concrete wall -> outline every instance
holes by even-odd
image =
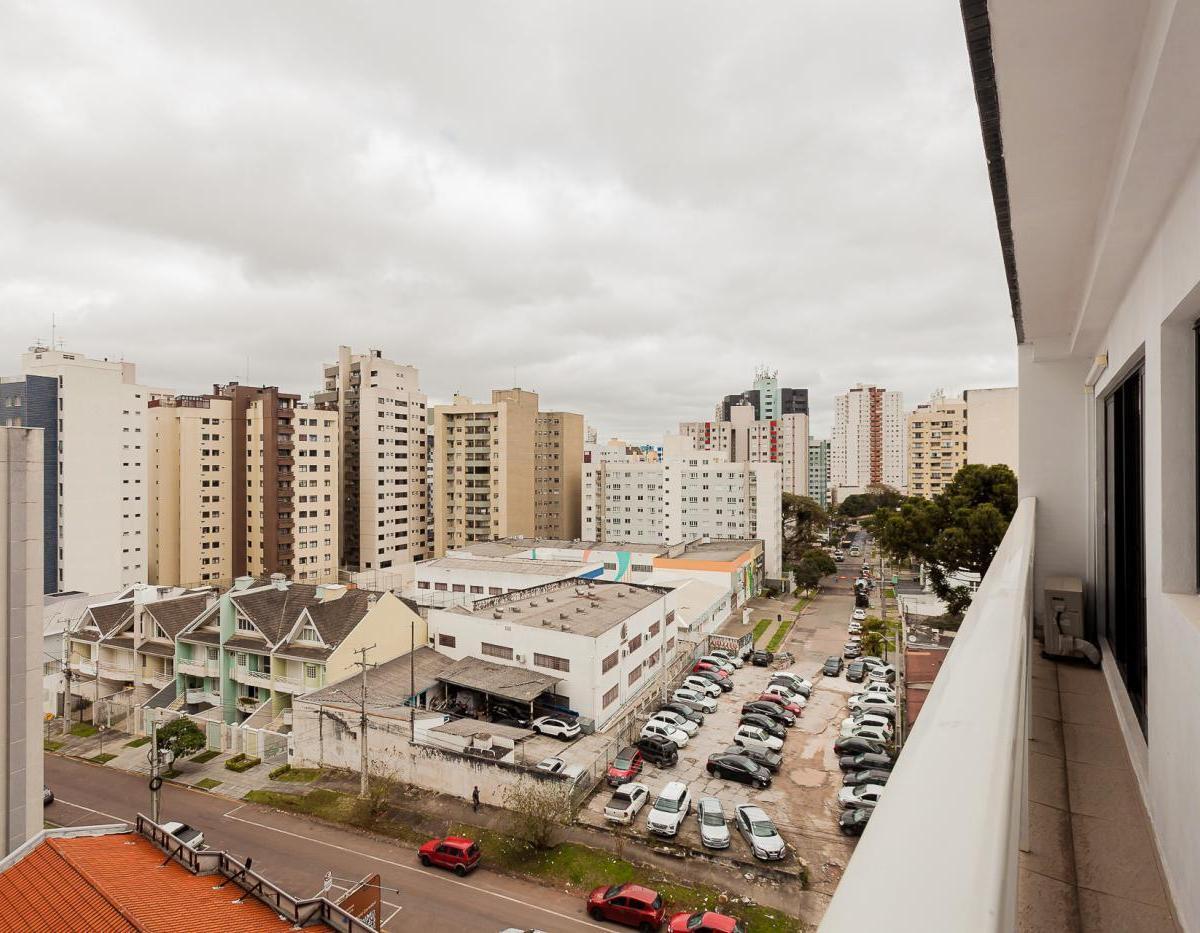
[[[972,389],[964,391],[964,398],[967,404],[967,432],[968,436],[967,463],[988,465],[1002,463],[1017,471],[1019,455],[1019,390],[1015,386],[1004,388]]]

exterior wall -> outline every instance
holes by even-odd
[[[826,440],[811,440],[809,444],[808,457],[808,488],[807,495],[824,508],[829,508],[830,462],[830,442]]]
[[[535,533],[539,536],[577,539],[580,535],[580,505],[583,459],[583,416],[568,412],[541,412],[537,418],[535,446]]]
[[[58,350],[35,348],[22,356],[23,373],[28,376],[43,376],[58,380],[61,424],[59,474],[62,489],[58,535],[61,557],[56,591],[107,592],[146,580],[148,563],[148,465],[146,410],[149,400],[173,394],[136,383],[135,364],[92,359]]]
[[[547,569],[545,573],[520,572],[512,568],[512,562],[498,557],[477,568],[450,568],[441,566],[439,561],[423,562],[416,565],[415,589],[421,594],[444,594],[448,602],[466,603],[482,598],[580,576],[599,576],[603,568],[599,561],[575,564],[567,571]]]
[[[693,441],[696,451],[724,452],[730,462],[773,462],[781,465],[781,490],[796,495],[808,495],[808,445],[809,426],[807,413],[787,413],[768,418],[755,418],[754,409],[748,405],[732,405],[729,420],[714,422],[684,422],[679,425],[679,434]],[[765,399],[771,394],[760,392],[758,397]],[[779,407],[782,403],[777,399],[771,405]]]
[[[341,530],[340,503],[337,493],[341,467],[339,451],[339,414],[335,411],[299,405],[295,411],[295,471],[291,483],[291,500],[293,504],[294,580],[305,583],[338,582],[339,546]]]
[[[360,671],[354,664],[362,658],[355,652],[364,647],[374,646],[367,654],[367,663],[382,663],[400,656],[427,642],[428,630],[425,620],[400,599],[391,593],[384,593],[355,628],[332,653],[325,663],[325,683],[335,683]]]
[[[41,789],[43,768],[41,743],[42,697],[42,662],[43,550],[42,533],[43,513],[44,441],[40,428],[2,427],[0,433],[0,524],[7,532],[0,540],[0,604],[3,608],[4,631],[0,643],[0,668],[3,672],[3,709],[0,713],[0,746],[4,755],[4,766],[0,770],[0,793],[4,805],[0,814],[0,841],[4,855],[12,852],[43,827]]]
[[[831,486],[863,487],[884,483],[901,491],[905,486],[905,436],[902,394],[860,384],[835,398],[833,430],[831,444]]]
[[[966,406],[968,440],[966,463],[971,464],[1004,464],[1017,471],[1019,452],[1019,391],[1017,387],[1003,388],[973,389],[964,391]]]
[[[18,379],[0,379],[0,425],[7,426],[42,428],[44,441],[43,512],[43,591],[48,594],[59,592],[58,535],[58,414],[58,379],[42,376],[29,376]]]
[[[936,397],[921,405],[907,417],[908,457],[907,488],[910,495],[932,498],[941,492],[967,460],[966,419],[966,403],[960,400]]]

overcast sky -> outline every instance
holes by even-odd
[[[759,363],[778,369],[782,384],[812,390],[814,434],[828,433],[833,394],[860,380],[903,390],[910,408],[933,390],[1015,384],[1015,344],[957,4],[943,0],[756,2],[431,2],[362,4],[166,2],[84,4],[9,1],[0,26],[0,370],[16,375],[23,347],[48,333],[52,311],[68,350],[134,360],[143,381],[188,392],[244,376],[308,394],[341,343],[417,365],[431,402],[516,384],[541,392],[544,406],[580,411],[602,434],[652,440],[684,419],[708,418],[718,397],[750,386]]]

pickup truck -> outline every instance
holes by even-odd
[[[161,824],[162,829],[190,848],[200,850],[204,848],[204,837],[201,831],[181,822],[175,821],[169,821]]]
[[[648,800],[648,787],[643,783],[631,782],[620,786],[613,794],[610,800],[606,805],[604,811],[605,818],[613,823],[629,824],[633,822],[639,812]]]

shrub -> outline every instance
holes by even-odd
[[[262,759],[255,757],[251,757],[244,754],[239,754],[232,757],[225,762],[225,768],[240,774],[260,764]]]

